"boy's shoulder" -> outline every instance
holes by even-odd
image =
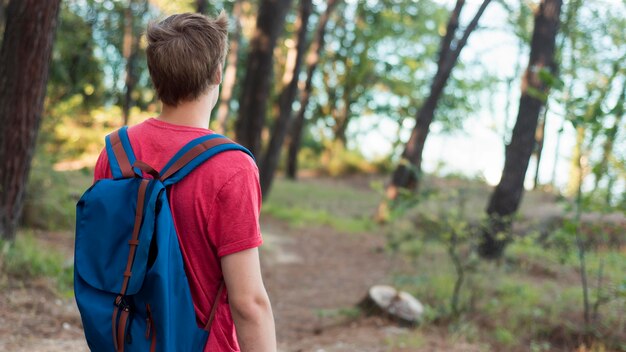
[[[174,125],[154,119],[149,119],[128,129],[128,133],[132,147],[138,159],[147,163],[157,170],[161,170],[171,158],[184,146],[196,138],[214,134],[211,130],[192,127]],[[207,160],[197,167],[187,178],[213,179],[213,186],[227,181],[238,174],[248,174],[258,179],[258,169],[254,160],[247,153],[237,150],[228,150],[217,154]],[[95,180],[110,177],[109,163],[105,148],[103,149],[96,164],[95,171]]]

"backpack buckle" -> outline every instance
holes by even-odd
[[[129,312],[131,307],[130,308],[130,304],[127,301],[125,296],[121,295],[119,295],[115,298],[114,303],[114,305],[118,307],[120,309],[124,311]]]

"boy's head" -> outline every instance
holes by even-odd
[[[223,11],[219,16],[213,19],[199,14],[185,13],[170,16],[162,21],[149,25],[147,32],[147,60],[149,72],[159,98],[165,105],[177,106],[180,102],[194,100],[207,91],[209,87],[220,83],[221,77],[221,72],[227,50],[228,20]]]

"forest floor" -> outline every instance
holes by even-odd
[[[402,340],[402,336],[410,334],[410,329],[400,327],[379,318],[357,318],[354,307],[372,284],[389,283],[386,274],[395,261],[383,252],[384,241],[378,236],[363,234],[347,236],[327,227],[305,229],[293,231],[283,222],[267,217],[262,224],[265,242],[262,256],[264,277],[274,309],[280,351],[480,351],[477,347],[462,341],[448,342],[443,332],[434,330],[423,334],[422,348],[394,346],[394,341]],[[0,351],[39,351],[43,352],[88,351],[82,334],[80,319],[72,297],[60,297],[51,279],[41,278],[5,287],[0,294]],[[62,251],[71,259],[72,244],[71,233],[37,233],[37,238],[42,244]]]
[[[410,275],[415,276],[416,267],[435,272],[439,266],[450,270],[449,264],[441,265],[426,255],[421,263],[387,251],[387,231],[372,225],[370,218],[379,195],[371,189],[371,178],[356,178],[347,180],[321,179],[305,179],[298,185],[284,181],[278,182],[262,218],[262,229],[265,243],[262,248],[262,260],[264,279],[273,305],[280,351],[376,351],[512,351],[573,350],[571,344],[555,349],[509,343],[482,337],[490,335],[475,326],[481,317],[473,317],[473,325],[426,324],[416,329],[401,327],[383,318],[363,316],[356,307],[371,285],[378,284],[397,284]],[[0,351],[86,351],[80,320],[70,291],[61,289],[49,278],[14,280],[5,277],[0,286]],[[36,231],[34,237],[41,246],[61,253],[67,265],[72,262],[73,236],[70,232],[50,232]],[[575,272],[533,267],[526,268],[524,279],[544,285],[544,280],[571,282],[576,280]],[[559,211],[556,206],[543,203],[543,214],[548,217]],[[332,217],[339,212],[340,218]]]

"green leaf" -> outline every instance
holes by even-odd
[[[544,92],[533,87],[528,87],[526,93],[530,96],[534,98],[539,100],[544,103],[547,101],[548,95]]]
[[[538,72],[539,79],[547,86],[552,88],[559,89],[563,88],[564,87],[564,83],[560,78],[556,76],[549,70],[545,68],[541,68]]]

